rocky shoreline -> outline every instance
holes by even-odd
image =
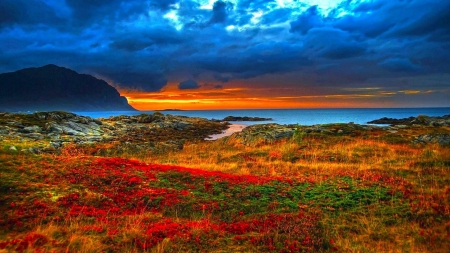
[[[134,116],[120,116],[98,119],[77,115],[72,113],[56,111],[57,112],[39,112],[31,114],[0,113],[0,141],[12,140],[27,143],[27,147],[20,150],[11,146],[11,150],[34,153],[48,152],[52,154],[68,144],[84,145],[107,144],[115,147],[130,148],[155,152],[163,152],[182,149],[186,141],[192,142],[207,140],[209,136],[223,133],[231,124],[227,121],[208,120],[204,118],[166,115],[159,112]],[[270,143],[282,140],[293,139],[300,141],[304,135],[313,135],[321,138],[332,135],[339,136],[360,136],[371,135],[397,139],[411,143],[437,143],[443,145],[450,145],[450,115],[440,117],[433,117],[421,116],[404,119],[390,119],[384,118],[369,122],[373,124],[392,124],[387,126],[362,125],[350,123],[342,124],[329,124],[306,126],[296,125],[262,124],[252,125],[230,135],[221,138],[220,141],[251,145],[256,145],[260,143]]]
[[[234,121],[271,121],[274,119],[270,118],[254,117],[243,116],[245,117],[235,116],[228,116],[223,119],[219,121],[229,121],[227,122]]]
[[[376,120],[370,121],[369,120],[368,124],[379,124],[400,125],[409,125],[407,126],[416,125],[438,126],[450,126],[450,115],[445,115],[441,117],[432,117],[424,115],[420,115],[416,117],[411,117],[399,119],[391,118],[384,117]]]
[[[116,145],[124,145],[131,144],[135,146],[152,150],[160,148],[180,149],[185,141],[201,141],[211,135],[220,133],[228,128],[229,122],[216,122],[202,118],[166,115],[158,112],[151,114],[144,114],[136,116],[121,116],[99,119],[95,119],[66,112],[40,112],[28,114],[0,113],[0,140],[17,140],[36,144],[34,146],[22,151],[35,153],[46,152],[55,152],[61,147],[69,143],[88,145],[100,143],[112,143]]]

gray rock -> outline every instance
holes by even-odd
[[[191,125],[191,123],[182,121],[178,121],[173,124],[173,128],[177,130],[184,130],[188,129]]]
[[[21,122],[14,121],[10,121],[6,123],[8,125],[18,127],[22,126],[23,127],[21,123]]]
[[[0,135],[5,135],[9,134],[10,130],[9,127],[5,126],[0,126]]]
[[[61,126],[57,124],[54,122],[50,122],[46,124],[45,129],[48,133],[61,134],[64,132]]]
[[[411,124],[426,125],[431,125],[432,120],[431,119],[430,117],[423,115],[419,115],[419,116],[412,120],[411,123]]]
[[[450,135],[448,134],[424,134],[426,135],[421,135],[416,137],[414,140],[415,143],[424,143],[422,144],[431,143],[438,143],[438,144],[446,146],[446,145],[450,145]]]
[[[54,148],[57,149],[61,147],[62,146],[62,142],[50,142],[49,145],[50,145]]]
[[[72,131],[76,133],[73,135],[77,135],[76,132],[80,132],[85,133],[86,129],[85,127],[78,123],[76,123],[72,121],[69,121],[64,124],[65,128],[66,126],[66,131]],[[69,130],[70,128],[71,130]]]
[[[101,136],[87,136],[84,138],[88,141],[93,142],[98,142],[103,140],[103,137]]]
[[[266,124],[262,125],[253,125],[245,128],[240,132],[234,133],[226,140],[234,142],[236,141],[245,145],[249,145],[256,144],[261,142],[265,143],[269,143],[278,140],[288,138],[292,138],[295,130],[294,128],[277,124]]]
[[[24,133],[37,133],[42,131],[42,128],[38,126],[28,126],[30,127],[25,127],[21,129],[18,130],[19,132]]]
[[[137,122],[140,123],[151,123],[155,121],[157,119],[152,115],[143,115],[139,117]]]
[[[29,150],[29,152],[33,154],[37,154],[41,153],[41,150],[39,148],[35,147],[30,147]]]
[[[93,121],[89,118],[91,117],[78,117],[76,121],[74,121],[82,124],[88,124]]]
[[[102,121],[101,121],[97,119],[93,119],[93,122],[98,125],[103,125]]]
[[[26,137],[31,138],[29,139],[39,140],[43,140],[44,138],[44,136],[42,134],[38,133],[32,133],[24,135]]]

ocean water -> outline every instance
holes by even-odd
[[[450,115],[450,108],[372,108],[350,109],[347,108],[343,109],[293,109],[261,110],[201,110],[179,111],[160,111],[164,114],[168,114],[192,117],[200,117],[210,119],[222,119],[228,116],[242,116],[272,118],[274,120],[268,121],[246,122],[233,122],[231,123],[247,125],[269,123],[288,124],[313,125],[317,124],[338,123],[347,123],[352,122],[358,124],[365,124],[369,121],[384,117],[393,118],[406,118],[411,116],[415,117],[419,115],[437,116]],[[155,111],[111,111],[107,112],[73,112],[80,115],[89,116],[93,118],[107,118],[111,116],[126,115],[137,115],[145,113],[152,113]]]

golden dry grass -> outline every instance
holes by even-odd
[[[138,160],[152,164],[167,164],[212,171],[218,171],[240,175],[278,176],[294,180],[302,178],[307,178],[315,182],[319,188],[330,184],[330,178],[337,182],[333,189],[338,192],[346,186],[345,178],[349,175],[359,179],[353,182],[356,190],[368,186],[378,189],[376,183],[365,178],[372,179],[377,176],[395,179],[388,184],[392,189],[405,193],[401,199],[402,203],[376,203],[364,205],[364,210],[338,209],[324,205],[321,223],[327,238],[334,238],[336,247],[342,252],[448,252],[450,245],[450,148],[436,144],[414,144],[409,141],[394,141],[384,138],[378,138],[382,135],[378,133],[372,136],[304,136],[301,142],[288,139],[269,144],[260,143],[256,145],[248,146],[233,142],[216,141],[185,143],[183,150],[163,153],[146,150],[137,152],[117,151],[111,143],[94,147],[79,147],[71,144],[62,150],[62,156],[77,157],[81,160],[100,150],[108,155]],[[34,228],[34,232],[45,235],[58,241],[58,234],[64,234],[68,252],[99,252],[104,246],[100,235],[88,235],[79,229],[90,222],[80,217],[67,220],[65,224],[54,224],[50,223]],[[145,220],[161,218],[149,213],[128,216],[123,223],[128,225],[121,229],[120,241],[128,246],[126,252],[136,252],[132,242],[142,231],[136,226]],[[46,171],[39,171],[40,166],[29,166],[29,159],[24,156],[11,161],[9,153],[0,153],[1,166],[14,167],[20,170],[27,169],[45,175]],[[45,155],[35,159],[36,164],[43,159],[52,166],[48,169],[65,170],[65,164],[58,164],[55,158],[60,155]],[[172,241],[166,238],[153,248],[149,252],[166,252]],[[96,203],[101,196],[88,191],[83,193],[85,203]],[[404,138],[420,134],[426,131],[438,131],[435,129],[422,129],[416,130],[406,129]],[[241,248],[237,246],[228,250],[220,250],[215,252],[240,252]],[[55,198],[65,193],[51,192]],[[193,228],[192,234],[201,233]],[[30,183],[33,188],[40,187]],[[450,131],[446,127],[441,131]],[[30,144],[21,143],[24,147]]]

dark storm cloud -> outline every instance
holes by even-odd
[[[191,79],[189,79],[184,81],[183,81],[179,83],[178,88],[182,90],[189,89],[196,89],[200,88],[200,85],[195,81]]]
[[[199,63],[201,67],[224,75],[215,75],[215,79],[223,81],[227,81],[235,79],[246,79],[268,74],[283,73],[297,69],[302,66],[310,65],[311,63],[306,57],[302,56],[302,52],[299,46],[284,42],[280,43],[269,42],[259,44],[244,50],[238,55],[234,56],[220,55],[216,55],[208,57],[203,57],[195,59]]]
[[[213,3],[206,0],[0,0],[0,71],[13,71],[24,67],[39,66],[51,63],[58,64],[81,72],[93,74],[121,87],[149,91],[158,91],[172,80],[185,80],[192,78],[201,83],[219,82],[224,83],[239,79],[261,78],[256,80],[262,80],[270,76],[276,76],[284,82],[299,85],[329,85],[346,87],[350,85],[368,85],[367,80],[387,78],[391,75],[404,77],[423,75],[446,76],[450,71],[450,1],[430,0],[389,1],[385,0],[361,1],[344,1],[329,8],[294,1],[280,5],[276,0],[218,0]],[[291,79],[280,78],[288,74],[296,77]]]
[[[418,16],[414,19],[404,24],[400,23],[393,29],[392,33],[393,35],[408,36],[416,36],[427,35],[436,31],[443,31],[450,32],[450,2],[446,1],[437,1],[436,3],[437,5],[429,11]],[[425,3],[421,4],[417,4],[416,8],[425,7],[431,7]]]
[[[298,16],[296,21],[291,22],[291,27],[290,31],[293,32],[298,32],[304,35],[305,34],[311,29],[316,27],[320,27],[323,26],[323,18],[320,14],[318,8],[317,10],[317,6],[312,6],[303,13],[302,14]]]
[[[138,51],[146,48],[155,44],[164,45],[174,44],[181,43],[182,39],[174,28],[166,25],[167,26],[160,26],[150,27],[143,29],[137,29],[132,31],[128,31],[123,33],[119,33],[112,39],[113,41],[110,46],[117,49],[121,49],[129,51]]]
[[[0,28],[3,26],[13,25],[17,24],[18,25],[45,24],[49,24],[56,23],[62,21],[58,18],[53,9],[43,2],[38,0],[2,0],[0,3]]]
[[[409,1],[373,1],[363,3],[354,7],[353,10],[358,15],[347,15],[335,21],[335,26],[345,30],[361,33],[369,37],[376,37],[384,34],[391,37],[403,36],[416,36],[429,35],[437,31],[444,30],[449,30],[450,26],[450,2],[438,0],[423,1],[417,0]]]
[[[378,64],[381,66],[391,71],[397,71],[401,72],[406,71],[416,71],[420,69],[420,66],[413,64],[409,59],[405,58],[389,58]]]
[[[109,21],[109,19],[113,18],[114,13],[119,9],[121,1],[119,0],[66,0],[67,5],[72,9],[71,17],[72,25],[79,26],[87,26],[104,21]]]
[[[310,55],[310,57],[322,57],[332,59],[339,59],[348,58],[360,55],[366,51],[366,47],[364,43],[358,41],[350,34],[346,32],[339,29],[331,28],[314,28],[309,30],[305,39],[306,43],[306,50]]]
[[[229,81],[231,77],[230,76],[226,76],[218,73],[214,73],[214,75],[213,75],[216,80],[221,82],[224,83],[228,82]]]
[[[123,59],[123,62],[119,64],[109,65],[99,62],[91,65],[86,72],[105,80],[109,82],[113,85],[121,88],[122,89],[129,89],[141,91],[158,91],[168,84],[164,69],[160,69],[159,64],[156,65],[149,60],[143,59],[125,59],[120,56],[119,59]],[[79,68],[83,71],[83,66]],[[140,65],[137,67],[133,66]]]
[[[228,12],[232,11],[233,7],[233,4],[229,2],[220,1],[220,0],[216,2],[215,2],[213,6],[213,14],[210,20],[210,23],[222,23],[226,21],[228,14]]]

